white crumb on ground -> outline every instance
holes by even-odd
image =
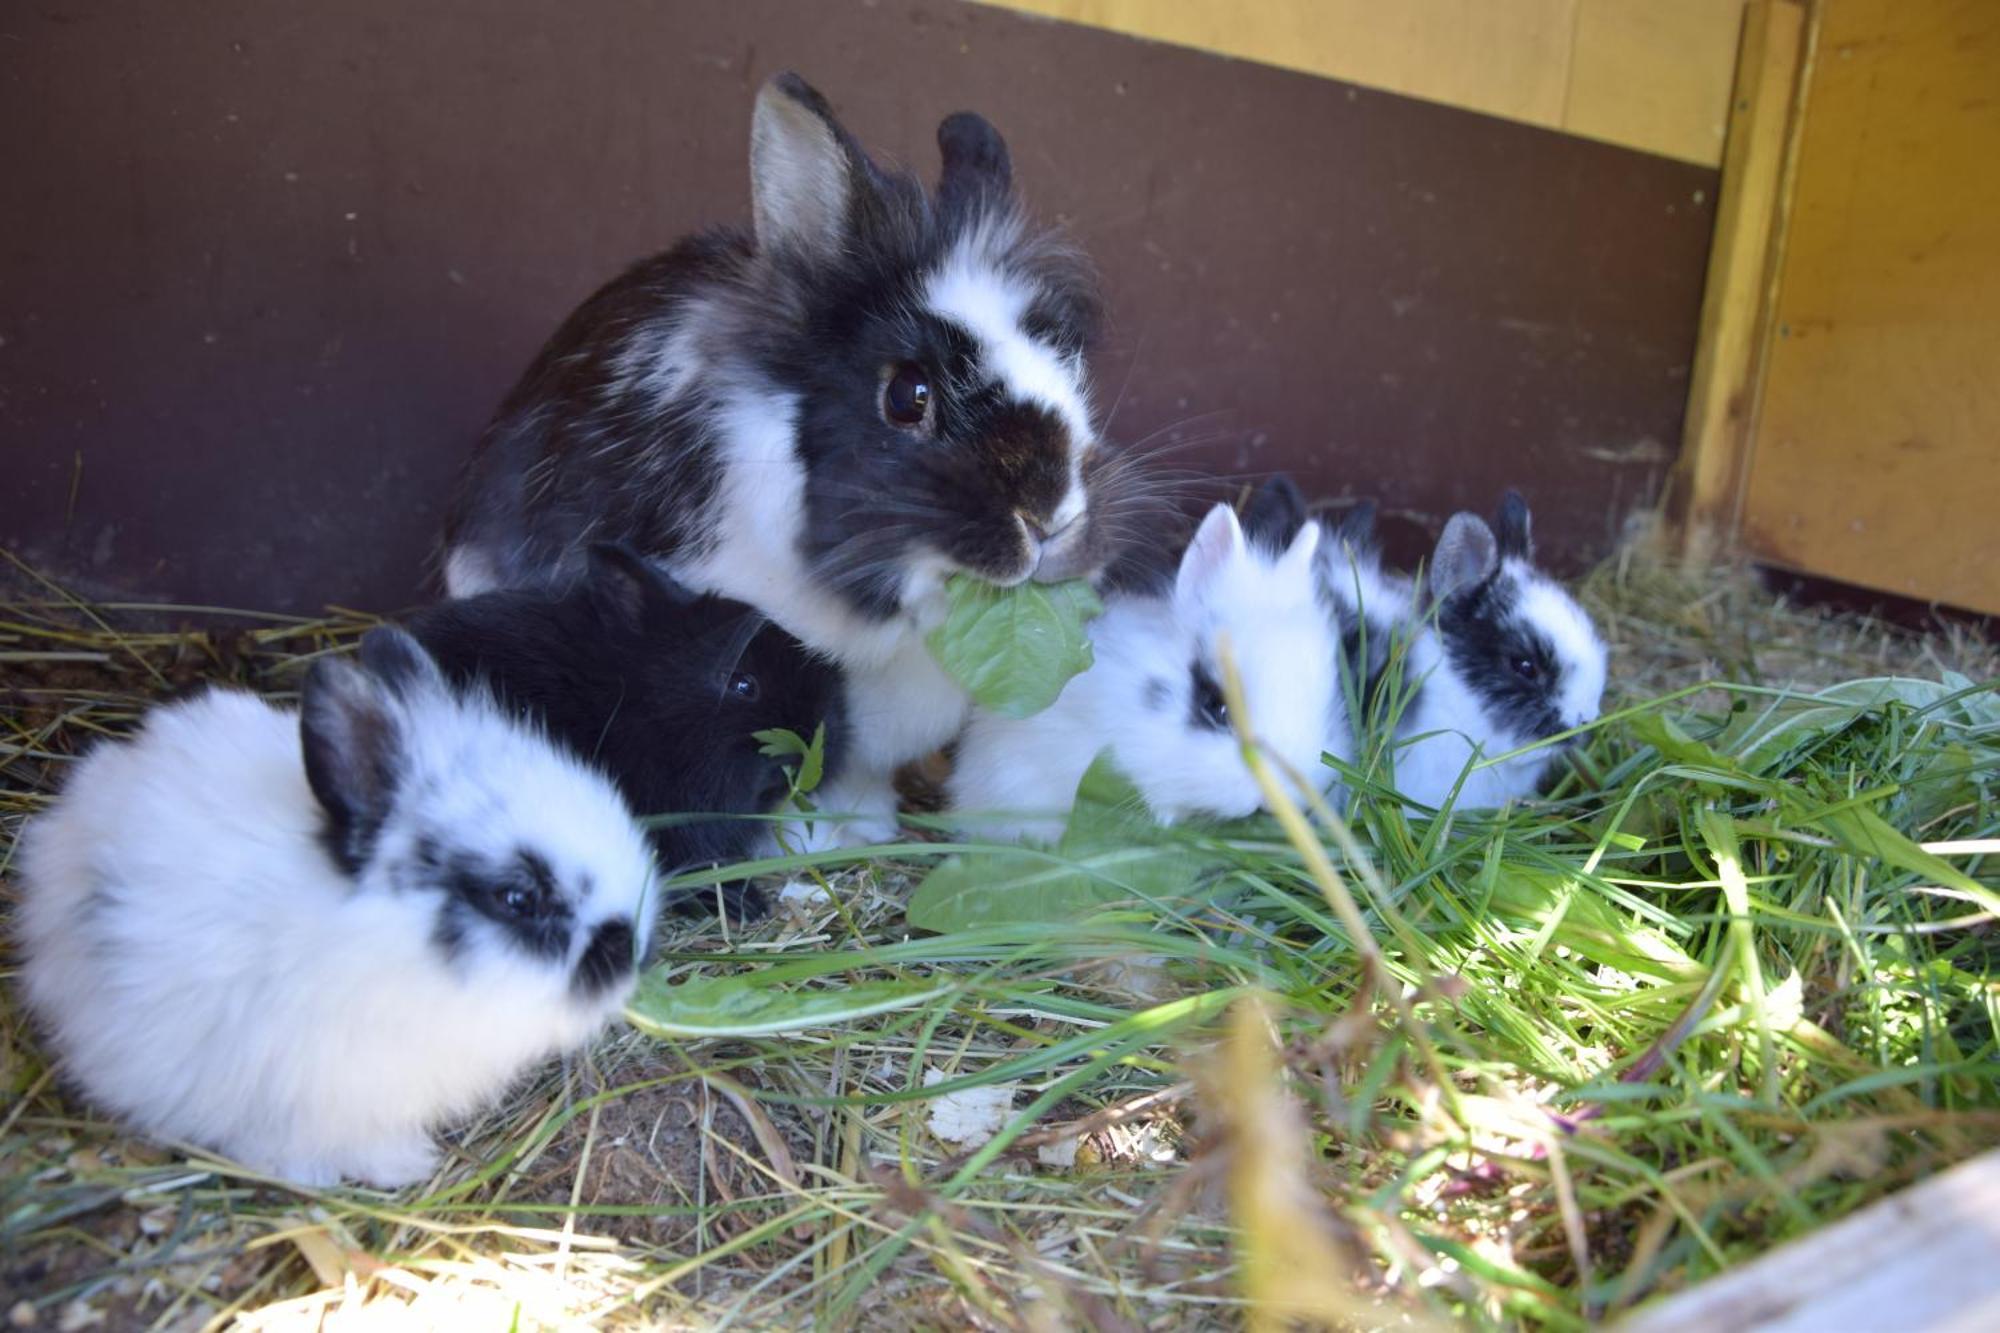
[[[963,1148],[975,1148],[991,1140],[1005,1124],[1012,1113],[1016,1084],[1007,1083],[960,1090],[942,1094],[930,1102],[928,1126],[937,1138]],[[937,1068],[928,1068],[923,1079],[925,1087],[935,1086],[950,1077]]]

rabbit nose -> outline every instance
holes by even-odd
[[[1051,529],[1025,516],[1023,521],[1036,544],[1035,559],[1031,577],[1035,582],[1048,583],[1058,582],[1088,574],[1087,516],[1079,511],[1068,516]]]

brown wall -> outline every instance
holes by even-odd
[[[1624,511],[1652,499],[1678,439],[1716,183],[1714,171],[1328,81],[944,0],[741,0],[672,4],[515,0],[350,0],[336,5],[210,0],[144,6],[55,0],[0,13],[0,544],[86,589],[275,609],[391,607],[415,598],[453,469],[511,378],[566,309],[626,261],[700,224],[746,215],[744,144],[753,89],[772,69],[792,65],[823,87],[866,143],[932,171],[935,121],[962,105],[986,112],[1011,139],[1021,184],[1040,213],[1069,222],[1104,268],[1116,322],[1099,368],[1116,438],[1204,441],[1189,457],[1229,473],[1289,467],[1321,491],[1368,493],[1429,520],[1519,482],[1530,492],[1543,542],[1572,564],[1606,548]]]

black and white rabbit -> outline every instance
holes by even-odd
[[[1289,477],[1279,473],[1265,482],[1246,502],[1241,523],[1250,543],[1274,554],[1286,549],[1308,525],[1318,528],[1314,565],[1319,610],[1334,632],[1329,644],[1334,653],[1332,694],[1323,746],[1326,754],[1345,764],[1356,755],[1360,716],[1380,659],[1386,659],[1389,634],[1371,635],[1355,579],[1362,577],[1360,565],[1380,569],[1373,557],[1373,503],[1358,506],[1338,516],[1314,516],[1303,494]],[[1332,775],[1314,767],[1315,776],[1325,776],[1328,794],[1340,800],[1345,794]],[[1385,606],[1376,616],[1396,614]]]
[[[1142,501],[1133,469],[1100,439],[1090,402],[1084,355],[1100,315],[1094,283],[1079,254],[1028,222],[1012,191],[1010,159],[1001,135],[977,114],[955,113],[938,127],[943,169],[935,192],[871,160],[818,93],[793,74],[779,74],[758,93],[750,136],[753,228],[709,230],[637,265],[588,298],[553,335],[507,398],[474,452],[445,530],[444,577],[450,595],[563,581],[579,574],[591,541],[623,541],[689,586],[748,602],[848,670],[852,743],[848,779],[825,792],[823,805],[878,816],[846,833],[851,842],[893,832],[893,768],[946,742],[961,725],[969,701],[925,650],[923,634],[943,617],[945,578],[960,570],[999,585],[1089,576],[1102,567]]]
[[[1491,760],[1596,720],[1609,668],[1607,651],[1587,612],[1558,583],[1533,566],[1529,508],[1518,492],[1507,492],[1492,528],[1475,514],[1458,512],[1448,521],[1427,567],[1419,598],[1422,616],[1411,631],[1403,677],[1416,691],[1400,715],[1394,768],[1398,790],[1426,806],[1439,807],[1454,797],[1459,808],[1488,808],[1536,794],[1559,752],[1547,745],[1503,762],[1467,769],[1474,759]]]
[[[621,1008],[648,940],[655,871],[646,838],[610,781],[477,695],[457,696],[419,645],[398,629],[366,635],[358,661],[324,658],[308,673],[297,715],[225,688],[156,709],[131,739],[100,745],[81,761],[52,808],[29,822],[21,840],[19,929],[26,997],[67,1077],[94,1101],[150,1135],[193,1142],[293,1182],[321,1187],[347,1177],[390,1188],[425,1177],[437,1159],[429,1130],[490,1100],[535,1062],[588,1040]]]
[[[483,681],[505,705],[535,718],[551,735],[606,771],[641,816],[703,813],[743,816],[771,813],[789,793],[785,762],[763,753],[756,731],[785,728],[808,740],[825,724],[825,774],[837,775],[846,734],[840,672],[746,604],[692,593],[623,546],[599,543],[589,550],[584,578],[565,589],[502,590],[439,604],[413,617],[407,626],[456,682]],[[662,872],[747,860],[769,841],[766,826],[753,819],[724,819],[660,823],[651,833]],[[723,891],[732,916],[761,916],[765,905],[753,886],[737,883]]]
[[[1218,504],[1207,514],[1181,559],[1171,592],[1110,598],[1104,614],[1089,625],[1095,663],[1070,681],[1052,706],[1032,717],[1011,720],[978,709],[959,744],[947,790],[954,811],[1008,817],[1004,827],[979,821],[979,830],[1051,841],[1061,833],[1068,804],[1093,757],[1106,748],[1161,821],[1251,815],[1263,805],[1262,793],[1243,762],[1221,690],[1220,646],[1229,643],[1258,739],[1306,781],[1318,782],[1334,699],[1334,635],[1319,606],[1313,555],[1321,537],[1318,525],[1301,523],[1285,547],[1250,541],[1231,507]]]
[[[1340,724],[1329,749],[1342,760],[1353,761],[1362,736],[1377,722],[1382,685],[1393,655],[1404,651],[1414,629],[1416,593],[1413,580],[1384,567],[1376,531],[1377,505],[1365,499],[1339,511],[1317,515],[1324,534],[1318,552],[1322,598],[1341,642],[1338,679]]]

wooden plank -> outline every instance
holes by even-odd
[[[1996,1263],[1996,1218],[2000,1218],[2000,1152],[1988,1152],[1691,1290],[1645,1308],[1615,1327],[1619,1333],[1736,1333],[1822,1333],[1827,1330],[1895,1329],[1912,1333],[1941,1333],[2000,1328],[2000,1263]]]
[[[1713,164],[1722,161],[1745,0],[1579,0],[1562,127],[1571,132],[1645,149],[1684,160]]]
[[[1012,8],[1351,82],[1712,166],[1720,162],[1740,0],[1398,0],[1393,5],[1374,0],[986,0]]]
[[[1734,538],[1750,455],[1764,357],[1769,341],[1787,150],[1797,118],[1807,32],[1807,12],[1799,0],[1752,0],[1744,15],[1734,101],[1682,447],[1674,488],[1686,553],[1694,563],[1705,563]]]
[[[2000,342],[2000,6],[1989,0],[1825,0],[1800,145],[1795,195],[1742,526],[1746,549],[1773,563],[1911,597],[2000,613]]]

